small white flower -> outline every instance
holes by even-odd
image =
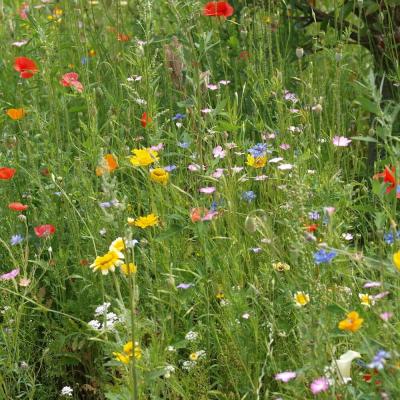
[[[353,235],[350,233],[343,233],[342,236],[343,239],[347,241],[351,241],[353,239]]]
[[[73,390],[70,386],[66,386],[62,388],[61,393],[62,396],[72,397]]]
[[[174,346],[170,345],[167,347],[167,351],[170,352],[175,352],[176,350]]]
[[[91,327],[93,329],[97,330],[101,330],[101,323],[97,320],[92,320],[88,322],[89,327]]]
[[[185,339],[189,341],[194,341],[198,339],[199,334],[197,332],[193,331],[189,331],[185,336]]]
[[[195,362],[197,361],[193,361],[187,360],[188,361],[184,361],[182,365],[182,368],[186,370],[189,370],[195,367],[197,363]]]
[[[95,310],[95,314],[93,315],[97,316],[102,315],[108,311],[108,309],[111,305],[111,303],[110,302],[106,302],[96,308]]]
[[[244,313],[242,316],[242,318],[247,320],[248,319],[250,318],[250,314],[248,313]]]

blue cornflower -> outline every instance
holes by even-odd
[[[168,172],[170,172],[174,171],[177,167],[176,165],[169,165],[165,167],[164,166],[164,170]]]
[[[190,145],[190,143],[188,142],[178,142],[178,146],[184,149],[187,149]]]
[[[249,153],[254,157],[260,157],[264,156],[267,150],[267,144],[263,143],[258,143],[248,150]]]
[[[394,235],[392,231],[390,231],[384,234],[384,239],[385,243],[389,244],[393,244],[394,242]]]
[[[10,240],[10,244],[13,246],[20,244],[24,239],[22,235],[18,234],[14,235],[13,235]]]
[[[88,63],[89,59],[88,57],[84,56],[81,58],[81,63],[84,65]]]
[[[256,198],[256,193],[255,195],[254,191],[246,191],[242,193],[242,199],[250,203],[251,202]]]
[[[180,120],[185,118],[186,116],[185,114],[177,113],[176,115],[172,117],[172,120]]]
[[[308,213],[308,215],[309,219],[314,220],[319,220],[320,218],[320,214],[316,211],[312,211]]]
[[[329,263],[336,255],[336,251],[328,252],[323,249],[322,249],[318,251],[313,255],[315,263],[317,264],[324,263]]]
[[[384,368],[384,364],[386,361],[386,359],[388,359],[391,357],[389,352],[387,352],[384,350],[379,350],[374,357],[371,363],[368,364],[368,367],[380,370]]]

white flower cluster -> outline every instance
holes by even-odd
[[[96,308],[94,316],[97,317],[105,317],[105,320],[102,322],[96,319],[92,320],[88,322],[89,327],[95,330],[115,330],[115,325],[120,322],[123,322],[123,319],[114,313],[112,312],[108,312],[108,310],[111,305],[112,304],[108,302],[106,302]]]
[[[194,341],[198,339],[199,334],[197,332],[193,331],[189,331],[185,336],[185,339],[189,341]]]

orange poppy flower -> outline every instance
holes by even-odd
[[[11,108],[6,111],[6,114],[13,120],[18,120],[22,119],[25,115],[25,110],[22,108]]]
[[[112,173],[114,170],[118,168],[118,163],[117,159],[114,155],[110,154],[106,154],[103,158],[103,165],[97,167],[96,170],[96,174],[97,176],[101,176],[106,172]]]

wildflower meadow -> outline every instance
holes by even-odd
[[[400,400],[400,231],[397,207],[400,196],[400,105],[400,5],[398,0],[226,0],[0,0],[0,349],[0,400],[86,399],[91,400],[353,400]]]

